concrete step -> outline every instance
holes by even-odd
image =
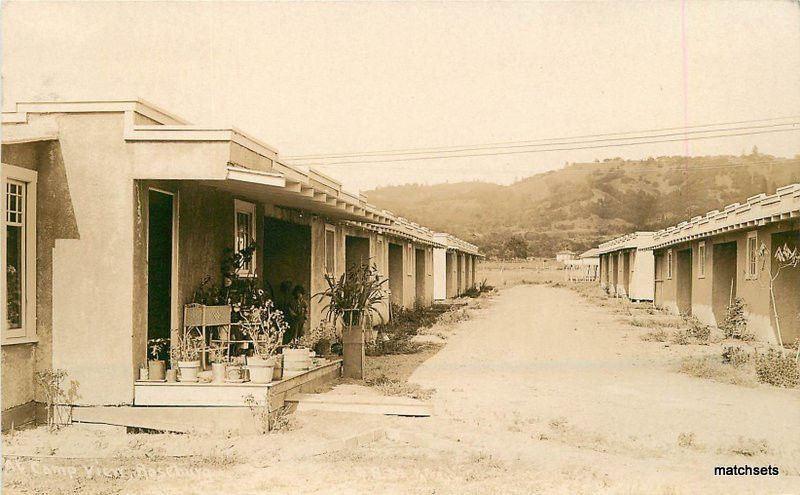
[[[433,414],[432,404],[416,399],[405,397],[370,395],[318,394],[296,394],[287,398],[285,402],[297,404],[297,411],[308,411],[312,410],[321,411],[343,412],[403,416],[429,417]]]
[[[248,407],[178,407],[96,406],[92,407],[73,407],[72,418],[73,423],[110,425],[169,432],[182,433],[209,431],[238,431],[242,433],[256,432],[255,420]]]

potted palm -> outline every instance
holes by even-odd
[[[275,366],[275,358],[274,353],[281,344],[284,333],[289,329],[281,311],[276,309],[271,300],[266,300],[259,305],[244,309],[239,312],[243,319],[240,323],[243,331],[253,343],[253,355],[247,358],[247,366],[250,376],[250,381],[254,383],[268,383],[272,380]]]
[[[328,275],[324,276],[328,287],[316,295],[327,302],[323,309],[325,319],[329,322],[342,325],[342,335],[344,366],[344,376],[359,379],[363,378],[364,347],[364,332],[367,328],[371,329],[374,315],[378,314],[382,318],[377,307],[384,303],[386,295],[384,286],[389,280],[381,277],[375,265],[361,263],[350,265],[344,274],[337,278]]]

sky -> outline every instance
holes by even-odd
[[[143,98],[196,124],[232,125],[278,149],[283,156],[464,145],[572,136],[800,115],[800,2],[690,1],[670,2],[460,2],[326,3],[208,2],[54,3],[4,2],[2,16],[2,107],[8,112],[16,101]],[[616,148],[358,165],[316,166],[354,190],[393,184],[453,182],[479,180],[506,183],[572,162],[618,157],[633,159],[664,155],[740,154],[757,145],[761,153],[792,157],[800,152],[800,132]]]

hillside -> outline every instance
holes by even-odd
[[[777,187],[800,181],[800,155],[791,160],[755,153],[743,156],[679,157],[660,157],[637,161],[613,159],[600,162],[571,164],[561,169],[532,176],[507,186],[478,182],[433,185],[429,186],[413,185],[386,187],[366,192],[370,202],[437,230],[447,231],[479,245],[487,255],[505,257],[517,255],[550,256],[563,246],[582,251],[615,236],[636,230],[658,229],[763,192],[772,193]]]

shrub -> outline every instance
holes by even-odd
[[[736,297],[726,309],[726,313],[720,328],[724,333],[726,338],[730,338],[744,340],[752,340],[754,336],[747,331],[746,303],[741,297]]]
[[[673,333],[672,338],[672,343],[679,345],[687,345],[690,340],[690,335],[686,329],[679,329]]]
[[[726,346],[723,351],[722,356],[723,363],[729,364],[736,367],[742,366],[749,361],[750,356],[743,348],[736,346]]]
[[[401,354],[412,354],[420,352],[422,348],[421,344],[411,341],[410,335],[397,332],[388,334],[383,333],[378,336],[374,343],[367,343],[365,346],[365,354],[368,356],[392,355]]]
[[[709,339],[711,330],[709,326],[704,324],[696,317],[692,316],[692,317],[685,318],[685,322],[688,326],[686,332],[688,336],[702,342],[707,342]]]
[[[791,355],[785,355],[774,349],[769,349],[766,354],[756,354],[755,361],[756,373],[759,381],[780,387],[792,388],[800,386],[800,366]]]

